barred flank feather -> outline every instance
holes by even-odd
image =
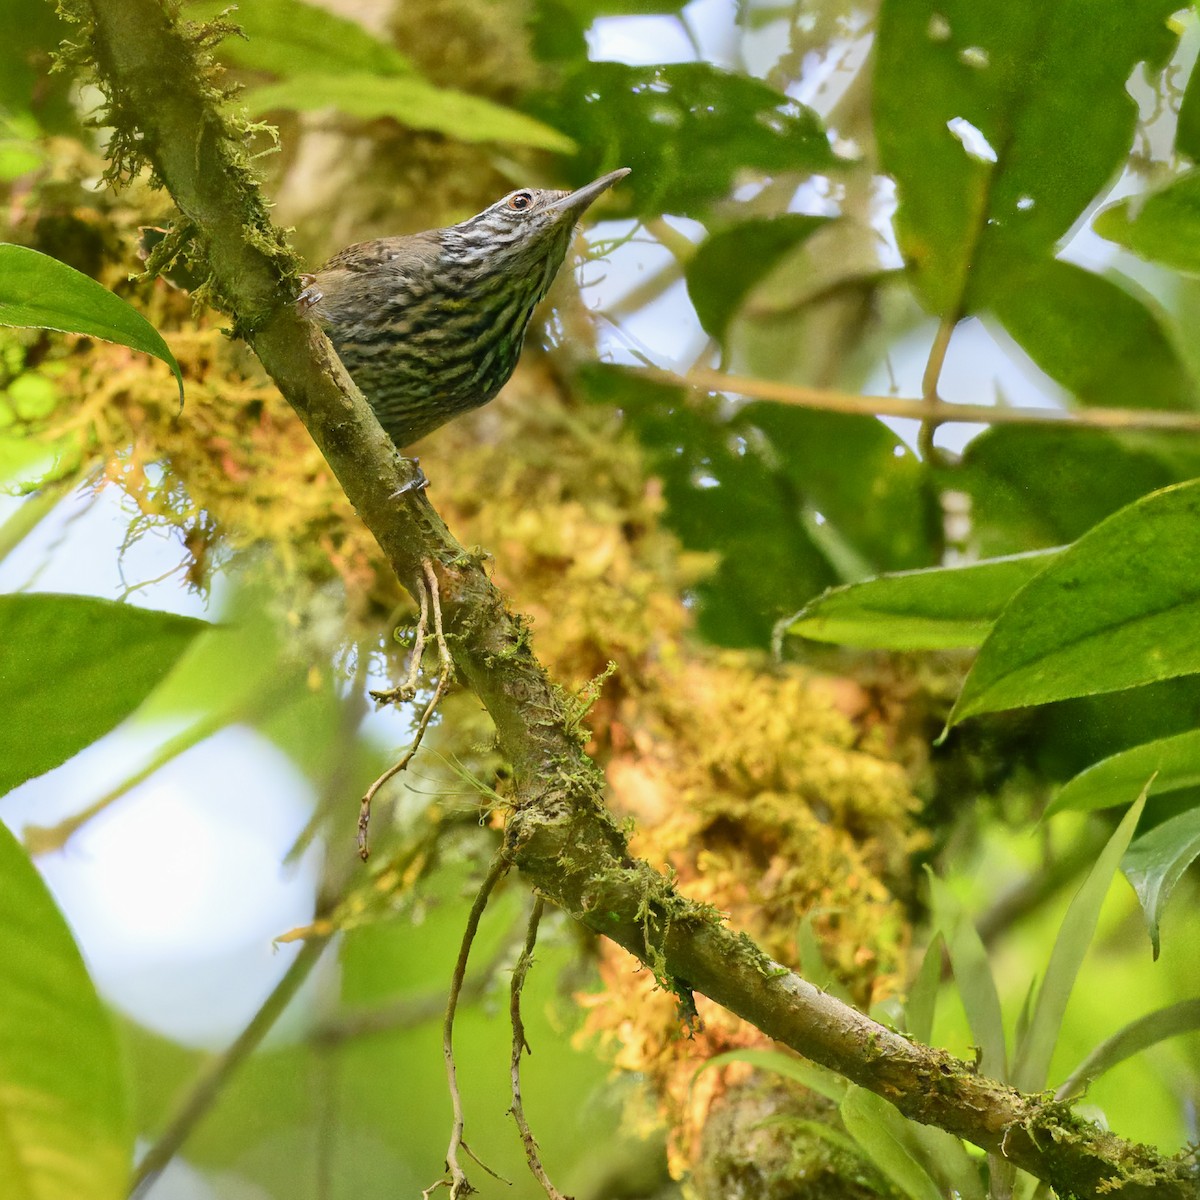
[[[455,227],[354,245],[342,251],[310,278],[298,302],[320,322],[352,377],[397,445],[402,449],[452,418],[491,401],[509,379],[517,363],[534,307],[544,298],[567,253],[577,219],[597,196],[629,172],[622,168],[574,192],[520,189]]]

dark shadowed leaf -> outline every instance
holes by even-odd
[[[721,70],[703,62],[636,67],[613,62],[593,62],[570,74],[554,94],[536,98],[533,110],[575,139],[581,152],[565,166],[572,184],[579,185],[616,166],[629,165],[634,171],[622,189],[636,215],[677,214],[702,218],[713,200],[727,196],[736,179],[746,171],[795,173],[833,168],[838,164],[817,114],[759,80]]]
[[[729,645],[767,644],[777,620],[841,578],[926,563],[930,556],[930,524],[919,462],[888,428],[872,418],[815,412],[762,402],[730,407],[720,400],[654,382],[620,369],[596,367],[580,377],[593,399],[620,407],[664,485],[668,520],[687,548],[721,555],[716,572],[696,587],[701,629],[710,640]]]
[[[655,383],[622,370],[596,366],[581,373],[580,382],[593,400],[622,408],[629,427],[646,450],[652,471],[662,479],[669,523],[687,549],[719,554],[714,572],[695,586],[699,626],[705,637],[721,645],[767,645],[777,620],[837,580],[834,569],[811,537],[803,519],[803,503],[762,443],[746,439],[708,397],[687,396],[678,388]]]
[[[1074,541],[1099,521],[1150,492],[1200,474],[1200,446],[1194,438],[1082,430],[999,426],[985,432],[968,446],[960,468],[945,476],[946,485],[966,491],[971,496],[972,537],[981,554],[991,557],[1015,553],[1033,546],[1052,547]]]
[[[1200,552],[1200,481],[1167,488],[1126,507],[1081,537],[1013,598],[984,643],[948,721],[951,726],[973,714],[1042,703],[1071,696],[1091,695],[1200,671],[1200,642],[1195,635],[1200,611],[1200,575],[1194,568]]]
[[[825,412],[766,402],[754,402],[740,408],[730,427],[753,448],[761,434],[768,440],[765,456],[819,530],[822,521],[853,549],[865,569],[855,575],[925,566],[931,562],[934,522],[920,460],[887,425],[871,417]]]
[[[1123,200],[1101,211],[1093,220],[1093,227],[1098,234],[1125,247],[1142,258],[1162,263],[1182,272],[1200,275],[1200,169],[1194,169],[1180,176],[1162,189],[1147,196],[1138,196],[1136,205],[1129,200]]]
[[[1054,1050],[1072,989],[1095,932],[1101,909],[1122,858],[1131,840],[1145,803],[1146,794],[1144,789],[1111,837],[1068,909],[1061,926],[1042,982],[1032,1009],[1028,1030],[1017,1044],[1011,1083],[1022,1091],[1037,1092],[1045,1087]]]
[[[1164,821],[1139,838],[1129,847],[1121,866],[1139,898],[1156,959],[1160,949],[1160,926],[1161,918],[1175,886],[1184,873],[1200,854],[1200,807],[1196,807]]]
[[[0,794],[58,765],[107,732],[128,716],[163,678],[196,635],[210,627],[202,621],[83,596],[35,594],[0,595],[0,627],[4,632],[4,651],[0,658],[0,691],[6,716],[0,724]]]
[[[744,222],[711,234],[688,263],[685,273],[689,295],[702,325],[713,337],[723,341],[729,321],[738,311],[756,284],[774,269],[782,258],[830,219],[793,213],[779,216]]]
[[[1123,163],[1133,139],[1138,110],[1125,86],[1137,62],[1163,62],[1174,40],[1165,24],[1178,0],[1064,0],[1050,5],[1034,0],[982,5],[975,0],[885,0],[880,11],[874,81],[874,108],[882,167],[898,181],[897,235],[923,302],[934,312],[959,315],[979,308],[1016,264],[1046,256]]]
[[[446,134],[467,142],[503,142],[571,154],[576,147],[569,137],[539,120],[481,97],[438,86],[412,75],[382,77],[363,73],[329,74],[305,73],[281,82],[250,89],[241,97],[254,115],[281,109],[306,111],[332,107],[350,116],[365,119],[389,117],[410,128]]]
[[[786,625],[787,634],[824,642],[900,650],[934,649],[980,645],[1005,605],[1020,588],[1052,562],[1058,551],[1040,551],[953,568],[939,568],[899,573],[833,589],[806,606]]]
[[[180,367],[160,334],[140,313],[95,280],[48,256],[22,246],[0,243],[0,325],[27,328],[40,328],[92,336],[151,354],[168,365],[176,377],[182,401],[183,385]]]
[[[5,1196],[30,1200],[119,1200],[127,1194],[133,1142],[124,1071],[114,1028],[100,1001],[67,926],[36,869],[7,828],[0,823],[0,962],[0,1111],[0,1178]]]
[[[1174,409],[1193,407],[1196,385],[1169,340],[1149,298],[1142,299],[1113,281],[1066,262],[1049,259],[1015,276],[991,294],[990,306],[1005,328],[1037,365],[1083,403],[1115,407]]]
[[[1175,147],[1179,153],[1187,156],[1194,162],[1200,162],[1200,73],[1193,65],[1179,110],[1176,131]]]
[[[71,103],[73,76],[69,68],[51,74],[52,52],[70,33],[70,27],[57,15],[55,7],[36,0],[5,0],[3,34],[0,38],[0,128],[4,125],[3,117],[36,117],[39,127],[54,132],[77,132],[80,119],[76,106]]]
[[[1046,808],[1045,817],[1067,810],[1089,811],[1127,804],[1147,779],[1152,779],[1147,794],[1154,795],[1200,786],[1200,731],[1190,730],[1184,733],[1136,746],[1096,763],[1069,781]]]

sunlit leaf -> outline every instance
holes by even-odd
[[[1200,576],[1193,567],[1200,552],[1200,481],[1161,490],[1119,511],[1079,539],[1013,598],[984,643],[947,723],[949,727],[974,714],[1117,690],[1200,670],[1200,641],[1195,637],[1200,610]]]
[[[241,97],[254,115],[280,109],[309,111],[332,107],[350,116],[363,119],[391,118],[410,128],[440,132],[466,142],[503,142],[571,154],[576,147],[571,138],[537,119],[478,96],[438,86],[414,76],[377,76],[359,73],[333,74],[305,73],[280,82],[249,89]]]
[[[134,1142],[123,1069],[114,1027],[100,1001],[67,926],[37,871],[7,828],[0,824],[0,974],[0,1155],[0,1178],[5,1196],[27,1200],[122,1200],[126,1196]]]
[[[830,218],[788,213],[773,217],[747,221],[713,233],[703,242],[687,265],[685,273],[689,295],[701,324],[714,337],[723,342],[727,327],[757,283],[776,267],[783,257],[828,222]]]
[[[906,1032],[917,1041],[928,1044],[931,1038],[941,977],[943,956],[947,950],[944,934],[939,930],[930,941],[908,995],[904,1008]]]
[[[1094,1049],[1056,1091],[1056,1100],[1069,1100],[1083,1094],[1091,1083],[1113,1067],[1133,1056],[1167,1039],[1200,1030],[1200,999],[1191,999],[1156,1010],[1129,1023]]]
[[[1017,1043],[1011,1083],[1020,1090],[1034,1093],[1045,1087],[1054,1051],[1074,983],[1092,941],[1104,901],[1144,808],[1146,793],[1144,789],[1107,843],[1070,905],[1062,923],[1032,1010],[1028,1031]]]
[[[906,1144],[908,1137],[904,1118],[886,1100],[860,1087],[852,1086],[841,1104],[840,1113],[847,1130],[861,1148],[868,1160],[898,1189],[913,1200],[941,1200],[941,1193],[934,1181]]]
[[[981,5],[974,0],[885,0],[880,10],[873,86],[875,121],[883,170],[896,178],[899,192],[898,236],[922,300],[935,313],[958,315],[978,309],[1018,265],[1047,255],[1126,159],[1134,135],[1138,111],[1125,86],[1138,61],[1163,62],[1174,40],[1165,24],[1178,0],[1063,0],[1049,5],[1036,0]]]
[[[83,596],[35,594],[0,595],[0,629],[4,630],[4,651],[0,658],[0,689],[6,719],[0,723],[0,794],[58,765],[107,732],[130,714],[162,679],[197,634],[209,627],[202,621]]]
[[[1083,403],[1116,407],[1172,409],[1191,407],[1196,386],[1167,336],[1149,298],[1139,298],[1129,288],[1070,263],[1048,259],[1021,272],[989,296],[990,308],[1034,362]]]
[[[160,334],[140,313],[95,280],[46,255],[19,245],[0,244],[0,325],[27,328],[41,328],[92,336],[150,354],[165,362],[176,376],[182,401],[183,383],[180,367]]]
[[[825,170],[839,165],[817,114],[759,80],[722,70],[707,63],[681,63],[639,68],[613,62],[590,62],[568,76],[554,93],[535,99],[536,111],[574,138],[581,150],[565,167],[573,184],[580,185],[606,170],[625,165],[634,169],[620,191],[636,215],[676,214],[703,217],[714,200],[727,196],[736,180],[746,172],[771,173]]]
[[[795,1081],[837,1103],[845,1096],[849,1085],[841,1077],[826,1069],[808,1061],[780,1051],[752,1049],[743,1049],[720,1054],[706,1060],[696,1073],[696,1077],[709,1070],[716,1069],[731,1063],[744,1063]]]
[[[938,926],[946,939],[957,988],[979,1055],[980,1071],[989,1077],[1004,1081],[1008,1079],[1007,1054],[1001,1006],[995,980],[984,945],[973,922],[963,910],[944,882],[928,871],[933,909]]]
[[[1175,886],[1184,873],[1200,854],[1200,806],[1167,819],[1136,840],[1130,847],[1121,866],[1138,896],[1151,938],[1154,957],[1158,957],[1160,946],[1160,926],[1161,918]]]
[[[1200,730],[1189,731],[1133,747],[1095,763],[1065,784],[1044,811],[1047,817],[1066,810],[1089,811],[1127,804],[1146,780],[1153,777],[1148,792],[1150,796],[1200,785]]]
[[[189,5],[186,11],[190,20],[211,19],[227,13],[229,19],[243,31],[245,38],[230,36],[219,45],[218,55],[240,66],[274,73],[286,78],[299,74],[358,73],[381,75],[402,75],[412,73],[412,64],[393,47],[375,37],[357,22],[301,0],[255,0],[240,5],[232,13],[226,0],[207,0]]]
[[[1036,552],[952,568],[938,568],[894,574],[830,590],[800,611],[786,626],[786,634],[825,642],[902,650],[931,649],[980,645],[1012,596],[1054,560],[1057,550]]]

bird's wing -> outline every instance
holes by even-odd
[[[333,256],[323,265],[318,274],[336,270],[345,270],[357,273],[367,273],[381,269],[402,270],[410,264],[417,269],[431,265],[436,261],[440,248],[440,241],[435,230],[415,234],[385,238],[355,244],[347,247]]]

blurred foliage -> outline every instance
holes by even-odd
[[[1195,409],[1196,183],[1200,122],[1196,19],[1163,0],[1039,0],[707,5],[621,0],[437,0],[320,10],[298,0],[259,0],[234,13],[206,0],[182,15],[242,25],[214,49],[251,108],[281,122],[255,146],[277,217],[320,254],[353,239],[458,221],[521,181],[576,185],[619,165],[634,169],[596,214],[619,288],[603,288],[610,324],[594,328],[570,284],[555,288],[546,356],[535,343],[503,398],[420,448],[435,502],[466,545],[480,544],[555,680],[578,692],[582,726],[638,851],[814,982],[963,1055],[980,1046],[985,1070],[1033,1089],[1096,1074],[1089,1096],[1114,1130],[1174,1150],[1191,1138],[1200,1046],[1185,998],[1194,992],[1200,685],[1194,648],[1196,434],[1013,425],[919,441],[908,427],[818,406],[866,390],[921,395],[919,358],[950,399],[1159,410]],[[414,778],[379,805],[371,869],[353,860],[349,810],[407,732],[369,716],[366,689],[407,670],[414,614],[320,458],[255,362],[183,294],[137,273],[139,226],[168,224],[170,203],[141,178],[119,193],[97,188],[106,143],[86,123],[95,97],[70,70],[48,70],[64,29],[44,0],[12,0],[0,53],[0,239],[83,271],[106,306],[90,325],[45,318],[63,274],[0,282],[0,299],[76,336],[0,328],[0,483],[25,499],[0,526],[0,555],[38,543],[49,561],[68,532],[45,532],[71,484],[81,508],[118,492],[127,506],[119,563],[161,536],[173,583],[146,583],[146,609],[60,596],[3,596],[6,783],[47,770],[125,719],[152,744],[96,808],[117,804],[147,771],[239,723],[282,751],[312,789],[312,816],[293,853],[315,842],[324,860],[311,923],[279,935],[336,937],[283,1032],[235,1075],[183,1151],[215,1194],[370,1198],[426,1188],[439,1173],[449,1116],[435,1025],[470,894],[497,837],[508,785],[486,718],[466,693],[449,698]],[[932,1131],[915,1132],[872,1096],[770,1064],[762,1035],[701,999],[701,1029],[621,953],[551,921],[525,1001],[532,1045],[525,1099],[553,1177],[576,1197],[674,1195],[668,1172],[714,1198],[769,1160],[754,1194],[816,1178],[816,1195],[1031,1195],[1034,1183]],[[9,1004],[0,1085],[34,1084],[48,1097],[44,1126],[26,1136],[94,1174],[96,1199],[123,1194],[131,1107],[139,1139],[154,1140],[206,1056],[124,1022],[129,1082],[117,1074],[111,1029],[57,913],[17,845],[4,844],[0,959],[30,964],[60,1005]],[[506,1111],[508,1031],[498,1015],[526,905],[512,879],[486,918],[458,1041],[473,1147],[533,1195]],[[718,364],[817,392],[818,408],[700,393],[630,369],[675,358],[672,366]],[[175,583],[219,595],[209,627],[149,610]],[[157,350],[113,292],[159,328],[187,387],[183,417],[168,373],[126,347]],[[27,848],[62,846],[78,827],[29,822]],[[28,1183],[38,1200],[79,1195],[67,1172]],[[79,1046],[88,1050],[29,1075],[45,1044]],[[969,336],[983,348],[964,387],[953,352]],[[1138,895],[1105,896],[1120,857]],[[610,36],[636,61],[597,61]],[[943,940],[955,979],[938,988]],[[938,325],[952,352],[939,376]]]

